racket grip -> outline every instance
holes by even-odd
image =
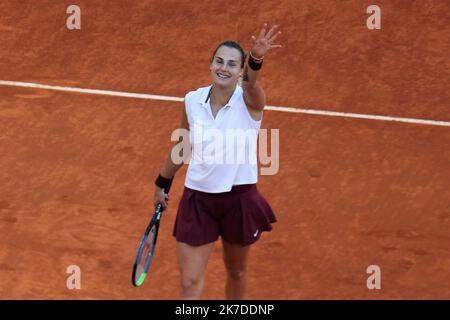
[[[163,204],[159,203],[157,204],[155,209],[158,211],[163,211],[164,210],[162,205]]]

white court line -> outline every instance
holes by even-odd
[[[265,110],[271,110],[285,112],[300,113],[316,115],[328,116],[337,117],[354,118],[371,120],[386,121],[390,121],[408,123],[429,125],[440,126],[450,126],[450,122],[446,121],[430,120],[411,118],[395,117],[374,115],[362,114],[340,112],[328,111],[311,109],[307,109],[287,107],[269,106],[265,106]]]
[[[446,126],[450,127],[450,122],[448,121],[429,120],[410,118],[384,116],[339,112],[289,107],[273,106],[265,106],[265,110],[284,112],[299,113],[335,117],[356,118],[360,119],[384,121],[389,121],[427,125],[438,126]],[[88,89],[73,87],[47,85],[25,82],[21,82],[0,80],[0,85],[8,86],[34,88],[41,89],[92,94],[106,95],[140,99],[157,100],[183,102],[185,98],[158,95],[144,94],[115,91],[104,90]]]
[[[182,102],[185,100],[182,98],[174,97],[158,95],[144,94],[132,93],[106,90],[88,89],[73,87],[60,86],[46,85],[34,83],[22,82],[8,81],[0,80],[0,85],[20,87],[34,88],[70,92],[84,93],[91,94],[106,95],[123,97],[143,99],[154,100],[160,100]]]

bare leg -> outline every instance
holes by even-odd
[[[204,284],[204,275],[210,254],[214,245],[214,242],[205,245],[197,246],[192,246],[185,243],[177,242],[177,252],[178,262],[181,274],[181,299],[189,300],[200,299]]]
[[[226,299],[232,300],[243,299],[245,294],[247,282],[247,259],[249,254],[250,246],[242,246],[238,244],[233,244],[229,243],[222,239],[223,247],[223,257],[225,265],[227,271],[226,294]]]

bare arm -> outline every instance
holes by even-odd
[[[172,147],[170,152],[165,163],[160,171],[161,176],[162,176],[169,179],[174,177],[177,171],[182,167],[183,163],[179,164],[176,164],[172,161],[171,156],[172,151],[175,146],[178,142],[176,142]]]
[[[265,94],[263,89],[261,85],[257,80],[261,70],[255,70],[251,69],[248,65],[248,57],[244,67],[244,72],[242,84],[243,89],[244,93],[244,98],[246,105],[250,108],[258,111],[262,111],[265,105]]]
[[[244,69],[243,80],[242,84],[244,92],[244,99],[252,115],[257,115],[263,111],[266,99],[264,91],[258,80],[260,70],[253,70],[248,64],[250,57],[247,57]],[[271,49],[281,47],[281,45],[276,45],[272,44],[281,32],[282,31],[278,31],[278,26],[276,25],[267,32],[267,24],[264,25],[257,38],[252,35],[253,45],[250,52],[253,57],[257,59],[262,59],[267,52]]]
[[[166,178],[173,178],[176,173],[183,165],[183,163],[179,164],[175,164],[172,159],[171,155],[173,149],[177,144],[182,142],[182,138],[180,136],[179,140],[173,143],[169,153],[167,159],[160,172],[161,175]],[[189,126],[188,122],[185,107],[183,110],[181,121],[179,128],[189,130]]]
[[[178,141],[173,143],[169,153],[166,161],[160,171],[161,176],[165,178],[173,178],[178,170],[183,166],[184,161],[179,164],[175,164],[172,158],[172,151],[182,140],[181,136]],[[162,203],[165,210],[168,206],[168,200],[169,196],[164,194],[164,189],[157,186],[155,186],[155,192],[154,201],[155,207],[158,203]],[[185,108],[183,108],[182,117],[180,125],[180,128],[183,129],[189,130],[189,124],[188,122]],[[184,159],[190,155],[186,154],[182,154]]]

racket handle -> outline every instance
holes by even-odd
[[[155,210],[159,211],[163,211],[164,209],[161,203],[158,203],[155,208]]]

